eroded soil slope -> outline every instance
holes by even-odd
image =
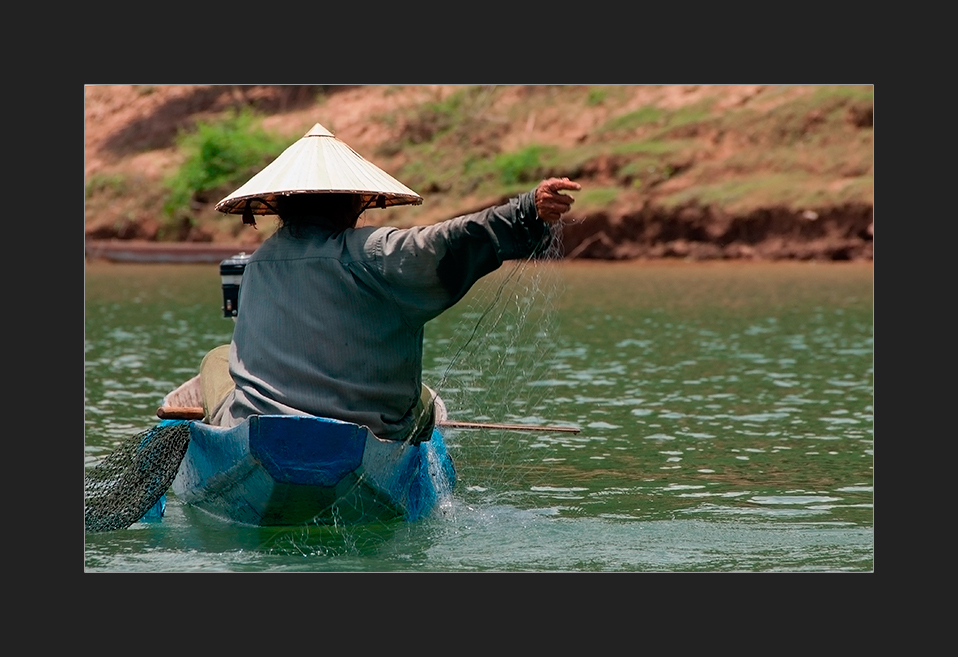
[[[182,163],[184,155],[176,146],[176,133],[237,107],[251,107],[264,116],[263,127],[288,136],[291,143],[318,121],[350,146],[421,193],[427,201],[420,207],[367,213],[366,223],[422,224],[435,222],[501,200],[503,189],[465,181],[467,166],[535,148],[547,155],[528,175],[568,175],[584,185],[563,232],[567,258],[720,258],[848,260],[872,258],[872,148],[873,119],[870,88],[822,88],[810,85],[687,85],[588,87],[443,85],[302,87],[207,85],[85,86],[85,232],[88,239],[166,240],[204,242],[258,242],[271,232],[268,225],[254,232],[234,217],[219,217],[205,197],[194,199],[193,215],[174,224],[163,212],[164,179]],[[451,106],[460,112],[453,126],[440,123]],[[520,178],[517,189],[535,183]]]

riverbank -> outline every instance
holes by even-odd
[[[187,211],[167,215],[168,180],[190,158],[177,137],[243,108],[257,112],[263,128],[290,145],[318,121],[360,153],[423,195],[423,205],[367,211],[365,225],[426,225],[500,202],[549,175],[568,176],[583,184],[562,234],[568,259],[795,260],[871,260],[873,256],[873,89],[867,85],[367,85],[352,86],[98,85],[85,87],[85,235],[89,253],[109,254],[99,246],[105,242],[128,242],[129,257],[185,258],[208,247],[163,247],[153,252],[138,243],[219,245],[260,244],[273,230],[266,217],[255,230],[212,209],[234,186],[194,191]]]
[[[254,243],[194,243],[152,242],[141,240],[87,240],[85,244],[85,258],[87,262],[101,262],[143,264],[217,264],[230,257],[241,253],[252,254],[259,245]],[[677,250],[668,256],[660,255],[611,258],[581,257],[574,253],[565,255],[562,261],[572,264],[646,264],[677,265],[689,262],[763,263],[773,261],[785,263],[802,261],[821,262],[850,262],[870,265],[872,261],[870,249],[867,257],[793,257],[773,258],[751,257],[708,258],[698,257],[679,257]]]

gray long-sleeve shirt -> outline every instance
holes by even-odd
[[[335,232],[317,227],[298,228],[295,234],[287,227],[281,228],[255,251],[245,269],[228,365],[236,387],[213,418],[216,423],[233,426],[251,414],[285,414],[329,417],[366,426],[380,438],[403,439],[413,424],[412,412],[421,393],[423,325],[459,301],[479,278],[495,270],[506,260],[528,257],[548,242],[550,231],[537,215],[531,190],[503,205],[428,226],[405,229],[368,227]]]

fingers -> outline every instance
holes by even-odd
[[[537,212],[542,219],[548,221],[558,220],[562,214],[568,211],[575,199],[567,194],[562,193],[558,190],[578,190],[582,187],[577,183],[566,178],[550,178],[542,181],[536,190],[535,199]]]
[[[540,214],[544,211],[547,212],[554,212],[563,213],[568,211],[575,200],[563,194],[558,196],[544,198],[536,204]]]
[[[570,203],[573,199],[570,196],[560,193],[560,190],[580,190],[581,186],[579,183],[572,181],[567,178],[550,178],[541,182],[537,189],[537,197],[541,196],[544,198],[558,198],[569,199]]]
[[[572,181],[568,178],[564,177],[565,178],[551,178],[543,182],[551,192],[557,192],[562,189],[573,190],[580,190],[581,186],[579,183]]]

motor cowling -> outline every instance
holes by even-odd
[[[239,290],[245,268],[251,256],[243,251],[224,260],[220,264],[220,272],[223,296],[223,316],[227,318],[234,318],[238,315]]]

